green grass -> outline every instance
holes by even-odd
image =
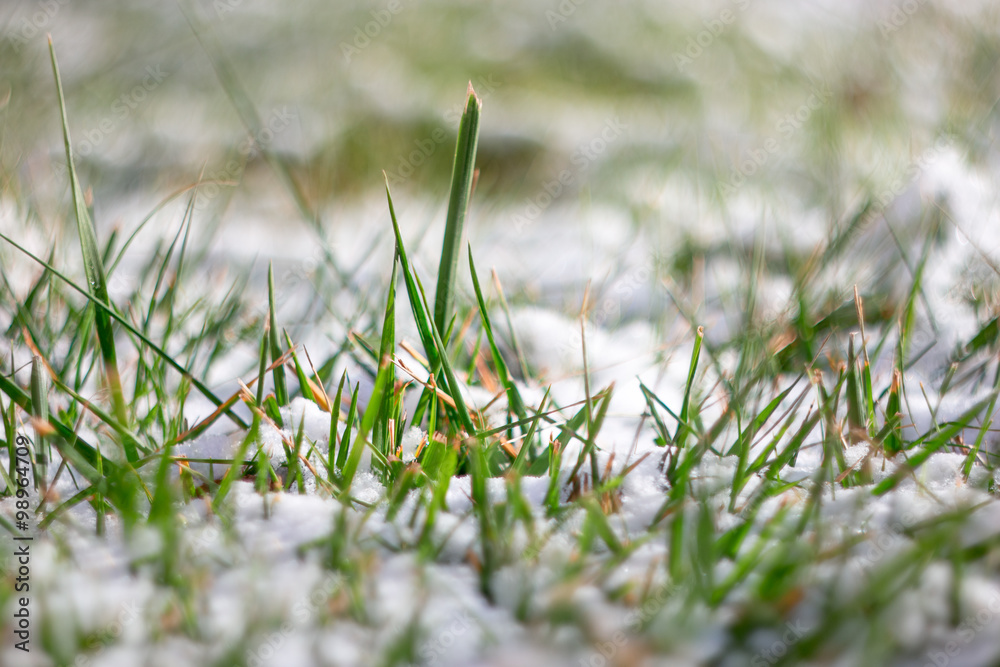
[[[26,418],[34,425],[35,471],[44,476],[53,448],[63,462],[55,475],[72,475],[82,490],[68,498],[39,498],[35,508],[42,527],[76,529],[67,511],[86,502],[96,511],[95,534],[107,533],[109,517],[128,534],[148,526],[159,533],[162,547],[139,566],[152,568],[180,618],[171,632],[198,639],[199,582],[207,567],[187,553],[183,508],[203,502],[233,531],[233,486],[240,480],[252,481],[265,509],[273,492],[306,493],[307,471],[315,471],[313,493],[333,499],[339,509],[328,536],[300,548],[320,553],[324,568],[343,574],[342,601],[325,621],[372,624],[365,592],[379,574],[372,562],[378,549],[413,552],[422,564],[448,563],[448,491],[458,478],[469,478],[470,510],[458,520],[475,524],[477,543],[466,559],[488,604],[501,604],[501,574],[513,565],[548,579],[552,599],[528,596],[517,605],[517,619],[529,627],[571,627],[588,642],[600,641],[583,613],[559,593],[596,585],[609,601],[637,607],[658,595],[651,581],[666,582],[671,599],[638,629],[649,648],[670,653],[705,615],[731,604],[726,649],[752,655],[754,630],[781,628],[798,600],[817,587],[817,569],[846,567],[848,553],[867,539],[862,530],[833,535],[823,518],[830,495],[860,489],[865,498],[881,497],[919,474],[931,455],[948,450],[965,454],[964,476],[995,469],[989,444],[1000,383],[995,316],[960,347],[936,392],[942,397],[987,387],[955,417],[917,433],[908,405],[919,398],[906,376],[916,354],[913,338],[933,235],[924,240],[903,299],[855,289],[854,300],[823,294],[818,267],[790,250],[782,260],[794,280],[797,314],[764,322],[754,321],[764,265],[762,242],[739,256],[748,277],[745,292],[732,296],[747,322],[725,341],[709,339],[701,315],[676,299],[687,324],[682,344],[690,350],[679,404],[641,384],[645,417],[659,448],[662,497],[651,523],[632,533],[619,522],[622,488],[639,462],[606,459],[612,442],[606,431],[616,385],[590,387],[594,364],[583,336],[583,396],[560,406],[548,386],[535,406],[526,398],[539,386],[516,340],[504,291],[484,289],[468,244],[468,276],[460,276],[463,231],[476,177],[481,101],[470,87],[459,126],[433,308],[408,250],[411,221],[400,220],[386,180],[387,210],[395,247],[383,292],[360,303],[344,338],[317,366],[286,330],[273,266],[268,265],[266,315],[252,308],[265,299],[238,277],[224,296],[202,286],[204,248],[189,236],[198,186],[191,189],[183,223],[169,245],[155,247],[127,300],[109,298],[108,282],[132,240],[99,239],[74,161],[60,75],[52,47],[51,57],[63,130],[72,213],[83,258],[83,277],[62,269],[56,246],[44,260],[6,233],[0,235],[33,282],[23,299],[6,289],[1,297],[12,318],[8,339],[32,352],[29,387],[15,381],[24,358],[0,361],[0,410],[4,449],[13,453],[15,432]],[[826,659],[849,635],[872,665],[901,651],[889,630],[900,591],[915,590],[928,563],[947,563],[958,573],[980,569],[997,558],[997,539],[970,546],[958,539],[972,512],[966,508],[907,526],[900,548],[874,564],[865,585],[842,598],[836,590],[816,590],[824,605],[816,625],[788,649],[778,664]],[[185,471],[173,480],[177,446],[223,424],[239,433],[240,445],[220,480]],[[255,363],[231,397],[216,397],[209,380],[231,346],[256,350]],[[302,423],[283,423],[282,409],[299,398],[332,415],[327,450],[305,436]],[[400,373],[401,319],[412,320],[421,346],[426,384]],[[223,87],[250,129],[260,120],[224,58],[211,55]],[[385,664],[404,664],[418,653],[420,626],[417,620],[378,657]],[[273,153],[266,159],[309,223],[322,230],[285,161]],[[652,543],[664,545],[665,558],[645,580],[627,574],[637,551]],[[380,504],[402,529],[395,543],[365,534],[365,525]],[[263,428],[285,427],[285,465],[275,468],[261,446]],[[502,406],[499,418],[479,409],[462,393],[465,387],[492,388]],[[357,494],[365,458],[385,491],[375,505]],[[554,534],[569,534],[571,556],[558,564],[538,562]],[[402,461],[400,442],[411,424],[428,430],[413,461]],[[707,459],[731,460],[731,476],[714,483],[699,476]],[[853,250],[843,231],[827,239],[825,261],[833,262]],[[822,463],[809,479],[796,474],[799,456],[818,451]],[[873,461],[902,461],[895,473],[874,484]],[[845,445],[867,444],[872,456],[848,466]],[[43,649],[57,660],[70,661],[74,648],[50,640]],[[195,398],[216,406],[210,416],[190,424]],[[527,497],[526,480],[546,488],[540,512]],[[343,360],[366,381],[363,400],[360,378],[332,372]],[[4,495],[12,493],[13,466],[3,471]],[[467,277],[475,296],[466,299],[458,283]],[[1,266],[0,277],[10,286],[13,269]],[[873,374],[876,362],[888,363],[889,374]],[[695,250],[674,261],[693,265]],[[331,264],[328,275],[346,276]]]

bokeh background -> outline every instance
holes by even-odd
[[[282,494],[273,520],[261,518],[260,497],[244,483],[233,535],[222,535],[200,498],[184,504],[168,540],[137,531],[134,542],[96,538],[90,514],[34,559],[44,649],[67,665],[110,622],[126,628],[99,664],[255,663],[258,639],[286,618],[297,594],[357,585],[373,614],[355,623],[346,603],[331,612],[333,622],[288,635],[281,664],[311,664],[307,656],[325,654],[328,664],[402,664],[443,636],[466,608],[479,609],[481,622],[442,657],[446,664],[469,665],[490,645],[498,664],[599,664],[627,586],[665,571],[667,539],[646,529],[664,498],[664,474],[641,380],[668,409],[691,403],[706,427],[728,410],[747,419],[724,426],[740,441],[784,387],[797,421],[843,374],[860,302],[878,409],[903,400],[907,442],[965,413],[994,387],[1000,326],[1000,157],[996,144],[1000,90],[1000,3],[990,0],[475,0],[276,1],[247,0],[0,0],[0,230],[82,284],[84,279],[46,34],[58,53],[76,162],[98,229],[114,305],[222,397],[256,376],[268,307],[267,268],[275,267],[276,322],[309,357],[329,394],[348,376],[366,406],[373,381],[394,247],[383,170],[417,275],[430,287],[437,269],[459,113],[470,81],[483,102],[477,181],[466,231],[505,357],[530,403],[570,406],[615,383],[599,447],[623,467],[641,446],[656,454],[627,477],[624,509],[609,517],[643,542],[634,561],[578,560],[578,523],[554,522],[547,552],[521,553],[497,581],[501,604],[488,604],[478,592],[468,475],[450,482],[455,534],[439,563],[414,566],[407,536],[377,514],[386,489],[370,474],[362,495],[373,527],[340,552],[340,522],[329,540],[342,574],[301,559],[303,541],[329,535],[337,502],[315,495]],[[974,518],[917,545],[905,561],[882,557],[910,547],[892,516],[996,488],[995,466],[977,466],[969,483],[958,472],[965,448],[928,460],[916,490],[874,498],[866,487],[838,489],[825,539],[845,540],[833,550],[776,531],[768,585],[749,584],[693,606],[678,599],[619,657],[660,654],[662,664],[758,665],[798,604],[826,624],[791,653],[824,664],[924,665],[958,625],[961,599],[973,613],[996,588],[995,542],[965,549],[969,533],[994,541],[997,522]],[[35,349],[99,405],[104,398],[83,318],[89,303],[6,242],[0,244],[0,372],[27,388]],[[146,429],[179,432],[211,415],[216,407],[160,363],[161,377],[133,398]],[[727,536],[704,548],[701,530],[744,520],[721,455],[692,476],[721,501],[699,504],[695,556],[713,559]],[[459,266],[457,354],[473,378],[478,316],[464,255]],[[230,459],[243,435],[221,420],[181,452],[197,461]],[[329,416],[298,397],[286,423],[305,423],[309,440],[328,438]],[[103,425],[53,389],[52,411],[66,410],[91,442],[109,442]],[[143,348],[119,328],[122,376],[128,388],[141,386]],[[998,633],[984,630],[953,664],[996,664]],[[811,424],[796,444],[795,480],[825,455]],[[983,435],[982,458],[996,454],[996,434],[965,418],[965,443]],[[419,341],[408,308],[397,307],[396,341]],[[699,325],[706,334],[697,378],[688,373]],[[477,407],[499,404],[478,380],[468,390]],[[838,564],[856,546],[869,580]],[[138,624],[119,615],[125,601],[145,608]],[[547,480],[526,480],[540,509]],[[606,592],[591,584],[594,564],[608,575]],[[814,430],[831,436],[839,384],[831,413]],[[737,566],[718,552],[721,583]],[[753,531],[771,531],[770,520],[751,519]]]
[[[336,301],[385,283],[392,250],[382,174],[387,171],[401,219],[425,275],[434,274],[458,117],[469,81],[483,99],[478,183],[467,232],[481,268],[495,267],[512,300],[575,313],[589,280],[597,303],[611,295],[597,322],[610,329],[634,319],[705,324],[709,340],[723,343],[750,322],[773,324],[767,336],[779,335],[783,318],[853,317],[853,285],[868,299],[873,326],[893,327],[911,287],[914,268],[931,238],[928,290],[916,322],[935,369],[996,305],[995,131],[1000,90],[998,8],[994,2],[725,0],[714,2],[560,0],[545,2],[261,2],[250,0],[91,3],[51,1],[5,2],[0,9],[0,172],[4,205],[37,222],[17,232],[40,251],[71,227],[58,112],[45,35],[51,33],[63,69],[73,142],[101,234],[130,233],[166,196],[202,181],[192,235],[200,239],[204,269],[251,265],[256,277],[271,260],[289,300],[304,283],[316,305],[294,318],[305,341],[318,311],[337,312],[346,326],[359,304]],[[185,203],[181,196],[164,207],[137,238],[138,248],[174,234]],[[132,252],[111,287],[123,300],[137,289],[143,256]],[[60,243],[57,252],[68,265],[79,261],[73,243]],[[749,309],[745,286],[759,287]]]

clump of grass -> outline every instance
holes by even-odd
[[[871,361],[891,348],[886,326],[877,341],[868,335],[861,294],[829,313],[809,297],[810,267],[800,269],[799,312],[781,332],[748,328],[715,345],[689,312],[691,351],[679,406],[640,382],[648,433],[663,452],[657,472],[663,499],[649,526],[627,529],[616,518],[627,478],[643,461],[616,463],[606,431],[615,385],[593,387],[584,339],[584,397],[577,403],[558,405],[549,386],[536,406],[525,400],[529,368],[511,339],[524,380],[515,380],[469,245],[467,249],[475,301],[462,303],[455,290],[463,229],[474,185],[481,101],[470,87],[458,133],[448,210],[433,310],[410,257],[387,180],[386,194],[395,248],[386,291],[365,315],[374,322],[314,368],[308,353],[279,329],[279,295],[271,266],[267,269],[267,315],[251,317],[235,302],[180,304],[194,193],[173,243],[156,252],[144,297],[127,317],[109,301],[103,258],[113,256],[114,239],[101,251],[73,164],[64,99],[53,49],[74,211],[89,284],[85,290],[46,261],[1,236],[44,269],[23,301],[12,305],[24,344],[36,347],[29,390],[0,373],[0,413],[7,452],[12,452],[20,410],[33,418],[40,487],[45,485],[49,447],[61,455],[60,469],[79,477],[77,494],[40,508],[43,528],[59,522],[69,508],[89,501],[101,534],[111,512],[128,528],[146,522],[160,533],[164,547],[149,560],[159,583],[177,594],[181,632],[197,637],[197,572],[187,558],[178,506],[202,495],[215,515],[231,529],[233,488],[241,480],[253,481],[266,513],[275,492],[306,490],[308,480],[338,505],[329,534],[301,549],[319,549],[325,567],[349,576],[339,614],[367,624],[365,589],[375,581],[365,520],[383,510],[387,525],[400,527],[398,543],[375,537],[380,549],[413,550],[422,566],[440,560],[454,534],[444,526],[474,522],[477,537],[465,556],[486,602],[499,603],[504,570],[514,564],[533,575],[549,538],[573,525],[570,556],[543,568],[560,592],[598,585],[612,601],[646,597],[629,572],[631,557],[652,541],[666,546],[657,574],[683,601],[684,616],[727,607],[730,648],[746,651],[754,631],[781,627],[823,568],[847,568],[848,555],[865,537],[830,535],[822,514],[830,494],[855,485],[878,497],[914,477],[933,454],[950,447],[966,453],[965,474],[981,463],[1000,386],[1000,370],[994,374],[993,391],[953,419],[916,434],[908,422],[905,376],[926,248],[900,316],[891,379],[874,379]],[[922,563],[943,558],[959,569],[995,556],[995,543],[966,547],[956,537],[970,512],[957,512],[908,528],[907,544],[877,569],[849,604],[815,589],[826,605],[820,623],[789,649],[784,662],[824,659],[853,626],[856,605],[864,606],[879,631],[898,591],[914,585]],[[178,445],[199,435],[225,415],[237,430],[239,442],[223,476],[196,476],[176,454]],[[229,337],[256,349],[254,376],[223,401],[204,382]],[[569,604],[519,601],[516,618],[527,624],[571,624],[587,635],[585,616]],[[287,415],[297,397],[330,414],[327,452]],[[130,406],[121,385],[114,326],[134,348],[138,377]],[[462,389],[476,383],[492,389],[505,408],[496,424],[467,401]],[[444,521],[453,483],[467,476],[470,510],[453,522]],[[366,452],[384,493],[376,504],[357,498]],[[201,392],[217,408],[196,425],[186,424],[185,407],[190,391]],[[331,399],[335,363],[346,353],[355,354],[372,390],[344,370]],[[281,432],[286,465],[275,466],[261,445],[263,429]],[[702,477],[706,461],[733,461],[732,474],[713,489]],[[386,655],[400,661],[414,658],[418,633],[415,624]],[[400,442],[408,426],[419,426],[426,434],[413,458],[403,461]],[[88,396],[94,366],[103,369],[113,409]],[[395,322],[402,316],[413,317],[423,355],[400,339]],[[969,341],[965,349],[992,350],[997,343],[995,319]],[[821,453],[821,467],[805,479],[796,468],[800,453],[814,447]],[[899,464],[875,485],[869,464],[877,456]],[[866,442],[871,454],[849,466],[845,447]],[[741,301],[749,319],[759,295],[752,279]],[[402,364],[401,347],[423,365],[425,381]],[[891,649],[871,630],[870,655],[889,655]],[[541,481],[540,507],[528,500],[528,479]],[[70,354],[53,354],[52,340],[71,339]],[[750,263],[754,275],[762,269],[762,248],[755,248]],[[668,639],[650,632],[650,645],[669,652]],[[413,414],[406,414],[406,394],[420,392]],[[120,446],[125,457],[104,456],[109,442]],[[495,295],[510,325],[509,309],[499,286]],[[12,488],[13,467],[1,471],[7,493]],[[197,335],[183,333],[198,317],[205,319]],[[970,428],[979,434],[971,447],[961,437]],[[59,393],[60,408],[49,410],[49,393]],[[234,410],[238,401],[251,415],[249,424]],[[84,307],[73,306],[69,293],[85,296]],[[400,276],[408,299],[396,298]],[[99,337],[97,350],[87,341],[91,331]],[[528,545],[514,543],[514,534],[525,534]],[[96,441],[80,437],[85,423]],[[159,331],[153,313],[166,315]],[[775,352],[771,342],[791,341]]]

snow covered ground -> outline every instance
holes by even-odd
[[[623,475],[618,489],[588,495],[570,476],[582,443],[569,439],[558,476],[492,477],[485,486],[504,532],[487,546],[470,474],[452,477],[428,537],[429,485],[396,502],[364,455],[346,505],[307,469],[304,490],[256,492],[253,481],[236,481],[221,509],[195,492],[167,523],[128,522],[111,512],[102,537],[92,505],[76,503],[42,532],[36,527],[50,509],[87,485],[67,467],[58,474],[48,510],[32,518],[30,573],[32,652],[17,651],[16,531],[2,530],[1,665],[694,665],[988,665],[1000,663],[999,504],[992,429],[970,474],[955,436],[916,465],[922,446],[977,404],[983,409],[953,434],[967,446],[977,441],[993,390],[997,340],[967,347],[997,314],[1000,254],[994,116],[997,15],[990,3],[724,1],[698,4],[647,2],[623,9],[579,1],[483,9],[450,2],[403,8],[362,47],[353,41],[382,8],[327,9],[347,25],[319,52],[308,9],[226,1],[201,7],[248,70],[262,36],[289,42],[251,83],[262,114],[295,101],[290,130],[275,133],[273,148],[306,172],[321,169],[332,116],[416,117],[426,125],[401,148],[371,156],[378,169],[401,173],[438,124],[449,132],[420,158],[450,164],[454,93],[415,55],[442,7],[463,29],[438,57],[477,53],[476,84],[484,99],[482,180],[466,231],[483,283],[493,267],[511,305],[511,335],[493,289],[493,321],[525,402],[563,407],[540,436],[548,444],[586,396],[615,385],[597,443],[599,468]],[[281,303],[276,316],[315,361],[331,359],[353,330],[376,342],[394,248],[384,193],[369,182],[345,201],[316,194],[325,224],[322,235],[298,219],[287,194],[259,161],[231,174],[214,164],[207,176],[243,183],[206,201],[193,236],[203,243],[198,276],[179,296],[181,304],[216,303],[243,269],[241,323],[267,313],[262,265],[273,261]],[[165,45],[167,94],[156,96],[81,156],[96,177],[95,206],[101,234],[131,229],[189,172],[242,131],[197,91],[202,74]],[[882,429],[906,302],[916,303],[907,329],[901,432],[914,449],[888,457],[877,438],[852,439],[845,428],[846,400],[820,419],[848,356],[856,285],[871,319],[865,330]],[[0,230],[43,256],[53,243],[62,194],[55,129],[14,168],[30,195],[7,188],[0,199]],[[703,325],[706,345],[693,387],[699,435],[722,423],[713,443],[694,460],[679,505],[662,512],[673,491],[645,387],[676,415],[684,402],[696,330]],[[52,30],[69,85],[80,90],[102,65],[144,53],[140,46],[72,35],[88,16],[95,34],[131,33],[114,19],[62,4],[44,28]],[[418,170],[392,189],[398,215],[425,286],[436,268],[446,199]],[[330,413],[300,396],[281,410],[285,429],[263,424],[260,441],[276,470],[287,476],[286,448],[301,423],[309,461],[320,472],[329,454]],[[30,354],[13,311],[40,275],[35,265],[6,245],[0,249],[9,291],[0,308],[5,375],[28,387]],[[150,289],[148,258],[180,226],[185,202],[177,200],[155,216],[116,270],[110,296],[125,313],[135,292]],[[257,341],[229,331],[206,378],[221,397],[257,375]],[[223,421],[171,453],[191,459],[232,459],[245,434]],[[508,199],[494,186],[503,143],[544,147],[512,167],[524,177]],[[590,96],[575,75],[609,61],[631,77],[621,92],[604,80]],[[190,489],[224,477],[227,465],[195,461],[170,468]],[[373,384],[357,354],[336,357],[329,377],[360,381],[363,408]],[[464,388],[467,400],[501,425],[507,405],[477,381]],[[774,360],[737,401],[751,339]],[[513,63],[548,49],[565,70],[518,76]],[[789,338],[803,332],[799,317],[806,306],[815,332],[808,369]],[[108,109],[80,94],[79,133],[99,127]],[[78,249],[59,240],[54,262],[69,275],[82,276]],[[398,307],[397,340],[420,342],[408,308]],[[183,409],[192,426],[215,408],[193,393]],[[409,425],[401,446],[407,464],[427,433]],[[111,442],[88,414],[78,432],[90,442]],[[327,253],[351,277],[344,283],[322,271]],[[164,9],[146,9],[177,31],[184,17]],[[748,424],[786,388],[772,415],[750,430]],[[831,471],[830,441],[842,443],[843,470]],[[136,353],[122,352],[126,381],[135,381]],[[13,523],[18,499],[2,498],[0,516]],[[476,301],[467,271],[460,272],[465,307]],[[129,172],[157,174],[162,180],[129,185]],[[581,335],[579,312],[589,280],[590,306]],[[562,50],[589,55],[583,65],[556,57]],[[495,571],[484,570],[489,548],[502,555]],[[850,315],[822,329],[819,319],[844,310]],[[344,78],[334,93],[323,92],[324,76]],[[797,456],[768,471],[796,441]],[[5,39],[24,34],[18,13]],[[35,439],[29,416],[19,414],[25,436]],[[53,412],[71,402],[53,389]],[[675,435],[678,419],[655,408]],[[83,395],[103,400],[93,378]],[[721,421],[735,403],[742,421]],[[156,465],[141,470],[153,489]],[[743,459],[734,446],[749,432]],[[305,74],[287,75],[298,59]]]

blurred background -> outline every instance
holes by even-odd
[[[483,100],[478,183],[467,231],[481,271],[495,267],[513,302],[576,312],[588,279],[596,296],[598,324],[610,328],[633,319],[706,324],[710,340],[722,341],[752,320],[771,324],[768,336],[780,335],[781,321],[803,317],[820,322],[850,305],[855,283],[869,300],[874,326],[893,326],[921,255],[931,252],[918,321],[925,346],[939,346],[938,362],[996,306],[997,254],[995,191],[1000,8],[995,2],[723,0],[710,2],[565,0],[492,2],[409,0],[275,3],[250,0],[85,3],[39,0],[0,4],[0,178],[5,225],[42,250],[72,225],[56,99],[45,35],[50,32],[62,67],[74,149],[102,234],[129,233],[166,197],[201,181],[191,233],[204,241],[206,266],[274,261],[288,298],[292,283],[306,281],[328,311],[351,313],[336,294],[385,283],[392,252],[382,170],[388,176],[401,220],[428,277],[435,268],[457,126],[468,81]],[[186,202],[178,196],[156,214],[135,246],[175,234]],[[126,300],[142,271],[123,262],[118,295]],[[66,263],[78,262],[73,244],[62,243]],[[758,294],[747,308],[746,287],[752,284]]]

